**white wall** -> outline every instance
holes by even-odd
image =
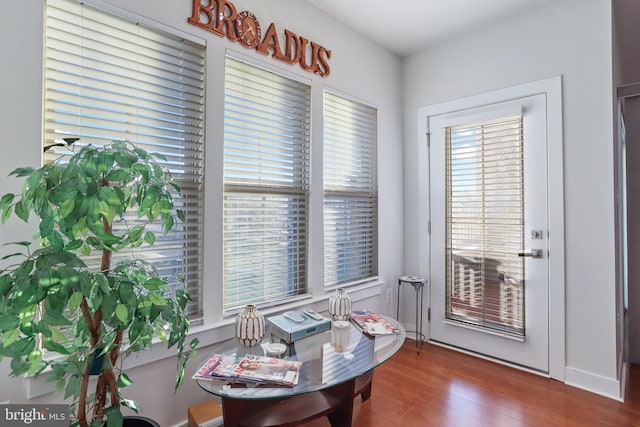
[[[299,67],[276,61],[187,23],[187,19],[191,14],[191,0],[161,0],[150,2],[123,0],[111,0],[106,4],[122,8],[206,40],[207,52],[206,214],[207,218],[205,257],[205,311],[208,325],[196,331],[206,346],[229,335],[231,318],[222,318],[220,301],[222,230],[222,176],[221,172],[224,57],[227,48],[312,80],[312,117],[314,142],[321,139],[322,89],[326,86],[378,106],[379,203],[380,209],[379,260],[380,286],[356,292],[356,304],[386,313],[395,305],[387,303],[385,288],[393,284],[402,271],[402,120],[401,60],[305,3],[295,0],[272,0],[268,2],[233,1],[238,11],[250,10],[259,18],[264,31],[271,22],[275,23],[281,36],[285,28],[331,49],[331,74],[327,79],[312,75]],[[26,0],[18,2],[4,2],[0,16],[0,39],[4,40],[2,76],[0,90],[4,102],[0,103],[0,127],[3,137],[0,160],[0,195],[19,188],[13,178],[6,178],[8,172],[18,166],[38,165],[40,161],[42,102],[42,0]],[[145,413],[167,427],[186,421],[187,406],[211,398],[190,381],[174,397],[172,392],[175,363],[171,357],[160,359],[163,353],[156,349],[130,361],[134,366],[149,361],[129,373],[135,383],[126,393],[128,397],[141,402]],[[8,380],[8,361],[0,363],[0,401],[24,402],[26,382],[20,379]],[[32,234],[26,226],[17,223],[9,227],[0,227],[0,242],[23,240]],[[322,255],[316,252],[311,262],[310,283],[315,290],[322,288]],[[313,176],[321,177],[321,152],[317,143],[313,147]],[[326,309],[326,296],[316,293],[311,303],[316,310]],[[311,230],[312,245],[321,240],[321,224],[317,221]],[[32,402],[58,402],[63,396],[46,395],[35,398]],[[321,195],[320,179],[314,179],[312,194]],[[43,389],[42,384],[29,382],[36,389]],[[315,208],[321,208],[321,199],[316,197]],[[194,370],[198,360],[189,368]]]
[[[566,291],[566,350],[565,373],[567,382],[614,397],[619,394],[616,342],[616,247],[615,242],[613,132],[611,25],[611,6],[608,0],[568,0],[464,37],[444,43],[409,57],[404,60],[405,210],[405,271],[418,271],[421,262],[417,258],[420,237],[415,233],[424,214],[418,210],[417,198],[411,196],[419,192],[417,155],[418,151],[416,113],[419,107],[517,85],[558,75],[563,78],[563,99]]]

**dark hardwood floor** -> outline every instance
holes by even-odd
[[[425,344],[420,355],[416,355],[414,342],[407,342],[394,357],[376,369],[373,381],[373,394],[367,402],[356,401],[353,419],[353,427],[459,427],[576,426],[580,427],[615,426],[640,426],[640,366],[632,366],[629,393],[624,403],[566,385],[557,381],[535,375],[433,345]],[[308,423],[307,427],[325,427],[330,425],[325,417]]]

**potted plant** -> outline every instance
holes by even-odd
[[[185,309],[190,298],[185,289],[177,289],[149,263],[136,257],[135,247],[153,245],[158,231],[166,233],[174,228],[177,218],[184,220],[184,213],[174,208],[174,194],[179,194],[179,188],[169,173],[158,164],[156,158],[162,158],[125,142],[114,142],[109,145],[76,147],[72,157],[61,158],[40,168],[19,168],[10,173],[25,180],[20,194],[5,194],[0,200],[2,224],[14,214],[27,223],[32,216],[37,217],[36,247],[29,241],[11,243],[17,250],[4,257],[5,268],[0,271],[0,355],[11,359],[11,375],[33,375],[48,373],[47,379],[56,382],[56,390],[64,390],[65,399],[71,399],[72,425],[89,426],[121,426],[123,422],[122,406],[138,411],[138,403],[123,397],[120,390],[133,382],[122,369],[122,356],[151,347],[153,339],[164,341],[177,352],[176,390],[183,382],[186,363],[195,350],[197,340],[186,343],[189,324]],[[88,390],[92,374],[97,376],[95,391]],[[112,262],[112,255],[124,251],[127,257]],[[87,261],[93,253],[99,260],[93,263]]]

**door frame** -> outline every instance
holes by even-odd
[[[430,197],[430,185],[428,117],[470,109],[534,95],[542,94],[546,95],[547,131],[548,150],[547,155],[548,187],[549,267],[549,377],[565,382],[565,253],[564,230],[564,189],[562,99],[562,76],[556,76],[545,79],[419,108],[418,113],[418,171],[419,209],[420,213],[418,235],[420,236],[418,251],[420,271],[431,272]],[[427,318],[426,337],[430,339],[430,322]],[[431,297],[428,301],[429,311],[431,306]]]

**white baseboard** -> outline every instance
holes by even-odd
[[[222,427],[223,425],[223,417],[221,416],[219,417],[218,417],[201,424],[200,427]]]
[[[566,367],[565,370],[565,383],[568,385],[592,392],[615,400],[622,401],[625,399],[621,395],[621,385],[619,379],[607,377],[584,371],[576,368]]]

